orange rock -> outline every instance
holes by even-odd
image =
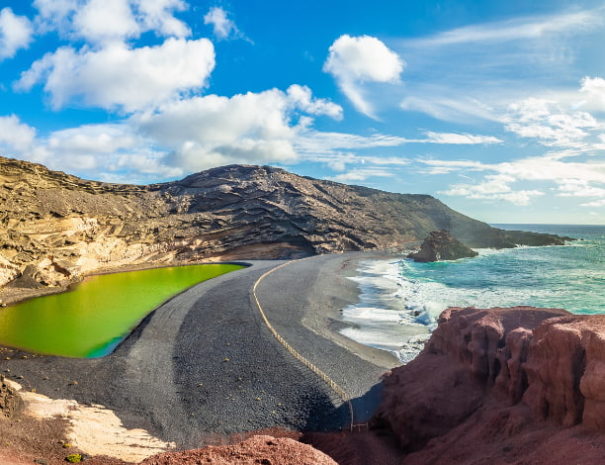
[[[334,460],[312,447],[289,438],[275,438],[271,436],[253,436],[245,441],[231,446],[209,446],[201,449],[178,452],[164,453],[146,459],[141,465],[195,465],[203,463],[209,463],[216,465],[338,465]]]

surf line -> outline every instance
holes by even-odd
[[[350,420],[350,431],[354,430],[354,412],[352,403],[350,397],[342,387],[341,387],[317,366],[307,359],[289,344],[279,333],[273,326],[269,320],[257,296],[256,291],[259,284],[268,276],[274,272],[291,264],[306,259],[313,257],[307,257],[299,260],[291,260],[281,264],[265,272],[257,279],[252,288],[251,294],[263,321],[269,330],[275,338],[290,354],[318,376],[340,397],[342,401],[348,405]]]

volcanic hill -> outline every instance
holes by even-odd
[[[31,289],[67,285],[87,274],[134,265],[147,264],[153,265],[253,258],[284,258],[356,250],[398,250],[422,240],[431,231],[445,229],[469,247],[513,247],[519,244],[532,245],[563,244],[563,238],[550,235],[497,229],[456,212],[432,196],[389,193],[373,189],[298,176],[281,169],[267,166],[230,165],[193,174],[179,181],[139,186],[88,181],[32,163],[0,157],[0,286]]]

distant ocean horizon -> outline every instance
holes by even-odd
[[[435,326],[438,315],[446,308],[452,306],[473,306],[481,308],[522,305],[561,308],[577,314],[605,314],[605,225],[492,224],[496,227],[556,234],[577,239],[563,246],[519,247],[512,249],[478,249],[478,257],[447,262],[418,263],[405,259],[362,262],[357,277],[351,278],[360,284],[360,302],[343,309],[343,320],[352,326],[341,330],[343,334],[361,343],[392,352],[404,363],[414,357]]]

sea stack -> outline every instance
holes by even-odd
[[[448,231],[444,230],[432,231],[424,240],[419,251],[408,255],[408,257],[418,262],[433,262],[441,260],[454,260],[462,258],[478,256],[478,253],[465,245],[452,236]]]

